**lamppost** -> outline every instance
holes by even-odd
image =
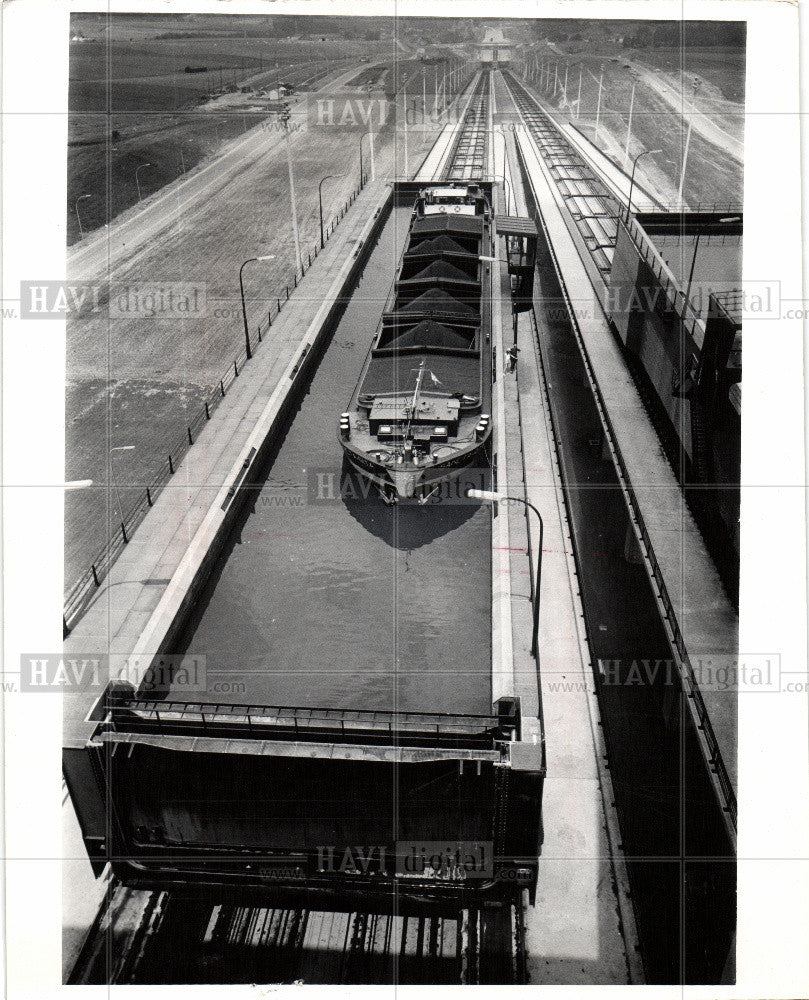
[[[685,300],[690,306],[690,291],[695,268],[699,244],[702,231],[700,230],[696,236],[694,249],[685,295]],[[719,223],[724,224],[734,223],[740,221],[740,216],[726,217],[718,219]]]
[[[362,134],[359,141],[360,161],[360,175],[361,187],[364,187],[363,173],[362,141],[367,136],[371,136],[370,146],[371,160],[371,179],[373,180],[375,176],[373,137],[373,131],[369,130]]]
[[[325,244],[324,240],[323,219],[322,192],[322,185],[325,180],[344,176],[340,174],[338,175],[327,175],[321,179],[318,186],[319,202],[320,234],[321,249],[323,249]]]
[[[79,201],[92,198],[92,194],[86,193],[88,194],[83,194],[77,198],[75,205],[75,212],[76,214],[80,232],[80,238],[83,238],[84,234],[78,207]]]
[[[624,170],[629,158],[629,154],[631,138],[632,121],[633,115],[635,92],[635,84],[633,83],[631,92],[626,141],[624,160]]]
[[[685,177],[693,123],[693,114],[689,119],[683,154],[677,201],[678,206],[682,211],[682,206]]]
[[[179,149],[181,160],[182,169],[184,175],[186,172],[186,168],[184,159],[183,146],[185,144],[189,144],[193,141],[190,138],[181,140]]]
[[[600,68],[600,76],[596,81],[598,84],[598,93],[596,113],[595,134],[596,141],[598,139],[600,120],[602,99],[604,67],[603,68],[603,63]],[[596,79],[594,74],[590,73],[594,80]]]
[[[500,492],[484,490],[469,489],[466,494],[468,498],[492,502],[515,502],[520,503],[534,512],[539,520],[539,542],[534,585],[533,600],[533,632],[531,653],[534,657],[538,657],[538,633],[540,602],[541,573],[544,530],[544,525],[542,517],[538,509],[529,501],[520,497],[513,497]]]
[[[493,256],[483,255],[479,255],[478,260],[485,263],[498,263],[505,264],[509,269],[509,276],[511,276],[511,266],[508,259],[500,258]],[[513,337],[513,347],[517,349],[518,333],[518,315],[512,299],[512,315]]]
[[[634,159],[628,198],[627,207],[626,222],[628,225],[630,216],[632,194],[634,185],[635,172],[639,159],[646,155],[659,154],[664,151],[661,149],[641,151]]]
[[[109,463],[110,473],[115,490],[118,503],[122,529],[124,525],[124,518],[121,499],[116,478],[114,472],[114,467],[112,459],[112,453],[116,451],[128,451],[136,449],[134,445],[129,445],[125,446],[117,446],[109,448]]]
[[[510,206],[511,202],[510,195],[510,186],[505,174],[491,174],[490,177],[496,180],[502,180],[504,183],[506,191],[507,206],[506,204],[507,214],[510,214]]]
[[[367,133],[369,136],[369,141],[371,164],[371,180],[375,181],[375,163],[374,140],[374,130]],[[368,124],[372,123],[373,108],[372,103],[372,94],[374,90],[374,85],[370,82],[367,89],[368,95]]]
[[[242,308],[246,349],[246,356],[248,360],[252,358],[252,353],[250,343],[248,323],[246,313],[245,296],[243,282],[243,271],[245,266],[249,263],[257,261],[265,261],[275,259],[275,255],[263,255],[250,258],[243,262],[240,268],[239,275]]]
[[[293,236],[296,254],[296,271],[303,273],[303,264],[298,224],[297,207],[292,156],[289,117],[288,112],[282,119],[284,127],[286,153],[288,169],[291,210],[291,217]]]
[[[139,171],[147,167],[151,167],[153,165],[150,163],[145,163],[147,164],[142,164],[137,167],[135,173],[136,184],[138,193],[138,201],[142,200],[141,190],[138,175]]]
[[[503,140],[503,174],[505,171],[507,158],[507,141],[505,131],[501,128],[492,130],[494,135],[499,134]],[[496,158],[496,145],[495,147],[494,165],[495,171],[497,167]]]

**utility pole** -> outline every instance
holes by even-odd
[[[632,121],[634,102],[635,90],[635,86],[633,82],[631,94],[627,133],[626,141],[624,165],[625,170],[628,165],[631,136]]]
[[[409,179],[409,166],[408,143],[408,124],[406,84],[406,80],[402,85],[403,103],[404,127],[404,151],[405,173],[406,178]]]
[[[689,118],[689,122],[684,149],[680,180],[679,182],[677,203],[681,208],[683,201],[684,181],[685,177],[687,160],[688,156],[691,136],[693,118]]]
[[[426,67],[422,65],[422,122],[426,121]]]
[[[286,149],[287,157],[290,192],[293,234],[295,246],[297,269],[302,272],[302,258],[298,226],[296,200],[293,167],[291,149],[291,139],[290,135],[289,122],[285,122]]]
[[[580,72],[578,88],[576,119],[580,118],[581,102],[581,96],[582,80],[583,68],[580,64]]]
[[[599,81],[598,97],[596,117],[595,133],[596,139],[598,136],[599,127],[600,121],[600,115],[602,95],[603,77],[603,66],[602,64]]]

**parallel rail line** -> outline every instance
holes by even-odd
[[[510,72],[504,71],[503,78],[529,133],[536,143],[546,165],[602,277],[606,280],[610,273],[617,236],[621,207],[604,183],[565,137],[549,115],[542,111],[526,89]]]
[[[475,91],[465,112],[457,133],[452,151],[442,179],[448,181],[471,181],[482,180],[485,175],[488,151],[488,112],[490,96],[490,73],[482,73]]]

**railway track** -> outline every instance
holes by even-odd
[[[467,107],[457,133],[451,153],[441,179],[447,181],[473,181],[483,179],[486,173],[488,146],[490,87],[490,73],[483,72]]]
[[[519,984],[525,982],[522,905],[495,910],[463,910],[453,915],[421,916],[247,906],[234,902],[214,903],[184,894],[135,891],[116,884],[109,893],[69,982],[84,985],[287,983],[336,984]]]
[[[610,272],[618,229],[618,220],[621,209],[618,202],[562,133],[549,115],[544,112],[522,84],[509,71],[503,71],[503,78],[524,124],[535,143],[602,277],[606,279]]]

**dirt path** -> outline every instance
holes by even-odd
[[[99,313],[70,316],[67,333],[66,464],[68,479],[94,479],[94,489],[67,493],[65,513],[65,582],[69,587],[90,561],[134,498],[135,486],[149,482],[166,451],[198,411],[208,389],[216,383],[244,343],[238,275],[241,263],[254,256],[274,255],[275,260],[250,264],[244,272],[248,320],[254,327],[291,280],[295,265],[285,141],[279,133],[256,129],[194,176],[155,195],[147,207],[123,220],[108,250],[106,236],[70,255],[70,274],[85,280],[91,273],[135,290],[150,282],[194,282],[204,287],[205,313],[180,319],[126,312],[113,317],[104,302]],[[319,241],[318,183],[327,173],[339,175],[322,184],[324,218],[328,221],[345,202],[359,181],[359,140],[364,128],[346,129],[315,122],[292,137],[301,244],[305,256]],[[402,152],[389,123],[375,139],[376,177],[403,173]],[[429,150],[438,132],[421,134],[410,133],[410,168],[413,173]],[[367,171],[370,143],[363,143]]]
[[[221,189],[231,182],[234,176],[263,156],[268,154],[268,138],[278,138],[280,134],[269,120],[265,120],[241,136],[231,141],[213,158],[165,187],[141,203],[122,213],[107,227],[96,231],[69,250],[67,268],[69,278],[88,282],[113,278],[120,269],[135,262],[139,251],[181,220],[187,220],[196,207],[211,199]],[[296,134],[306,126],[306,93],[290,99],[293,116],[293,144]],[[322,90],[313,93],[326,93],[342,83],[356,68],[339,75]],[[280,154],[280,144],[275,142],[269,152],[272,157]]]
[[[681,92],[670,80],[656,72],[636,63],[635,68],[645,83],[670,107],[692,123],[693,129],[704,139],[728,153],[742,165],[744,157],[744,142],[722,128],[705,112],[699,109],[696,104],[685,101]],[[739,122],[743,122],[743,109],[739,108],[736,112]],[[730,102],[725,101],[724,104],[734,107]]]

